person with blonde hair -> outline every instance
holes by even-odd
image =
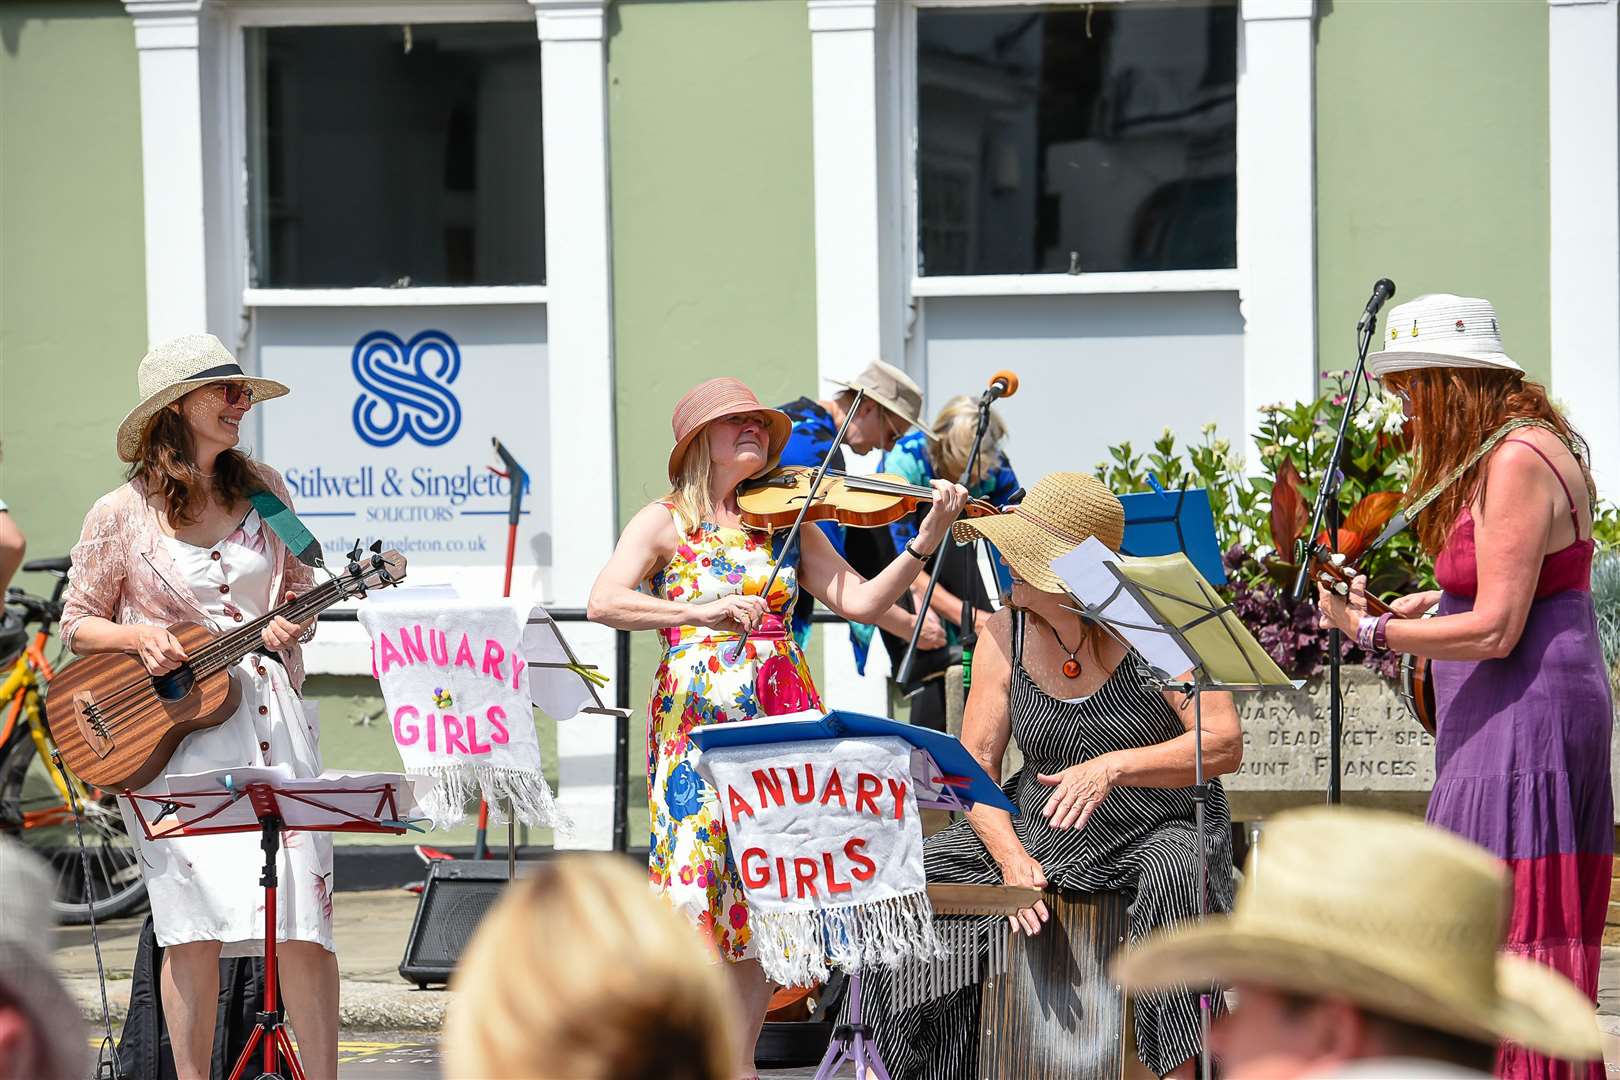
[[[752,1075],[752,1054],[771,992],[758,958],[743,886],[728,849],[728,835],[716,792],[695,770],[694,727],[823,708],[801,648],[786,627],[801,586],[849,621],[873,622],[905,592],[967,501],[960,485],[935,481],[933,505],[912,543],[869,581],[851,568],[819,529],[804,529],[790,550],[785,530],[773,533],[746,527],[736,500],[738,485],[773,468],[790,433],[789,417],[761,405],[752,390],[734,378],[715,378],[698,385],[677,403],[672,421],[675,443],[667,465],[672,491],[634,515],[589,593],[589,619],[617,629],[658,631],[664,648],[647,708],[650,884],[711,937],[727,962],[740,1014],[736,1051],[741,1075]]]
[[[686,921],[645,889],[640,872],[619,855],[563,856],[510,888],[480,924],[450,983],[455,993],[445,1025],[445,1069],[450,1080],[564,1080],[726,1080],[733,1068],[733,1016],[712,1006],[730,991],[713,949]]]
[[[976,639],[993,609],[978,569],[976,546],[957,549],[947,560],[929,604],[929,612],[944,622],[944,642],[931,648],[922,637],[907,683],[898,689],[910,698],[910,722],[938,730],[946,729],[945,670],[957,661],[954,647],[970,634]],[[914,484],[928,484],[937,477],[957,480],[966,470],[977,430],[979,410],[976,399],[963,394],[946,401],[927,430],[913,429],[901,435],[883,459],[881,471]],[[974,469],[966,486],[971,496],[1003,509],[1020,492],[1017,478],[1001,448],[1008,431],[1000,415],[992,410]],[[918,518],[912,515],[890,525],[888,531],[895,552],[916,536]],[[891,669],[898,674],[909,641],[883,628],[883,640],[891,658]],[[925,582],[920,579],[901,606],[913,611],[920,602]],[[963,628],[963,595],[972,597],[975,625]],[[1010,582],[1001,576],[997,586],[1004,590]]]

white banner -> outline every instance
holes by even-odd
[[[716,790],[729,832],[730,851],[748,896],[751,923],[764,972],[779,985],[807,985],[827,979],[831,964],[849,971],[878,963],[892,965],[908,957],[931,958],[940,953],[925,892],[922,833],[911,776],[911,747],[900,739],[884,737],[764,744],[703,752],[698,767]]]
[[[482,796],[496,821],[503,821],[509,799],[518,818],[530,825],[569,828],[544,777],[532,708],[538,699],[557,720],[573,716],[589,697],[582,679],[567,669],[534,669],[564,673],[566,679],[540,678],[535,684],[546,691],[537,698],[531,688],[529,661],[562,656],[543,611],[526,601],[410,600],[402,589],[385,603],[362,603],[358,617],[372,638],[373,670],[381,685],[393,736],[407,774],[434,778],[438,783],[421,804],[439,829],[460,823],[470,800]]]

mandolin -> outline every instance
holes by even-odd
[[[834,521],[852,527],[879,527],[893,523],[913,512],[919,504],[932,503],[934,494],[932,487],[912,485],[891,474],[853,475],[829,468],[804,518],[809,521]],[[750,527],[766,530],[791,527],[805,504],[816,469],[787,465],[739,486],[737,495],[740,518]],[[963,517],[993,516],[1001,511],[983,499],[970,499],[963,509]]]
[[[1432,737],[1435,733],[1436,709],[1430,659],[1402,653],[1399,675],[1401,697],[1416,720]],[[1310,577],[1340,597],[1348,597],[1351,585],[1358,573],[1354,566],[1335,560],[1341,557],[1323,553],[1313,548],[1310,557]],[[1370,593],[1366,595],[1367,612],[1375,616],[1389,612],[1396,618],[1409,618],[1393,611],[1386,603]]]
[[[157,677],[148,673],[138,657],[122,653],[91,654],[66,666],[50,685],[48,720],[51,733],[68,767],[85,782],[103,789],[122,790],[143,787],[160,773],[178,745],[190,733],[219,725],[235,713],[242,692],[230,669],[247,654],[264,650],[262,631],[276,615],[300,624],[341,600],[365,595],[368,589],[394,585],[405,578],[406,559],[396,551],[380,552],[379,542],[366,557],[357,544],[344,573],[333,577],[268,614],[221,635],[197,622],[182,622],[168,627],[189,657],[179,668]]]

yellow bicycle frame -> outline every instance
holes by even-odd
[[[6,680],[0,687],[0,701],[7,702],[4,722],[0,729],[0,746],[8,742],[19,716],[26,716],[29,733],[41,762],[63,801],[64,809],[74,806],[88,806],[91,798],[89,791],[80,781],[57,768],[54,758],[54,748],[40,703],[41,674],[47,680],[54,676],[54,671],[43,651],[45,635],[40,632],[18,658]]]

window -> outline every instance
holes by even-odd
[[[1236,105],[1238,10],[1234,0],[1192,3],[1095,4],[1084,8],[919,9],[917,16],[918,272],[929,276],[1215,269],[1236,267]]]
[[[247,29],[251,285],[270,288],[545,284],[545,253],[541,111],[541,50],[532,22]]]

